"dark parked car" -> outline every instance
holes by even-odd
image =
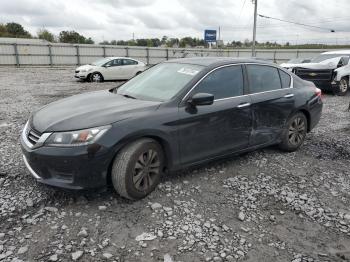
[[[298,150],[306,135],[319,121],[322,109],[321,91],[315,87],[313,83],[305,81],[275,64],[254,60],[242,60],[223,58],[189,58],[169,61],[159,64],[138,75],[117,89],[85,93],[54,102],[36,111],[30,118],[25,126],[21,138],[24,162],[34,177],[40,182],[59,187],[75,189],[92,188],[106,185],[111,180],[115,189],[121,196],[132,199],[139,199],[150,193],[157,185],[162,174],[167,171],[172,171],[221,157],[244,152],[275,144],[287,151]]]

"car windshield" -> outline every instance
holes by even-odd
[[[342,54],[322,54],[318,56],[312,59],[311,58],[311,62],[316,63],[322,62],[322,61],[338,57],[344,56],[348,56],[350,55]]]
[[[147,70],[141,74],[133,78],[120,87],[117,91],[118,94],[143,100],[160,101],[167,101],[173,98],[177,93],[183,89],[185,85],[191,81],[199,71],[200,71],[205,67],[197,65],[174,63],[161,63]]]
[[[96,61],[95,61],[92,63],[90,64],[96,66],[101,66],[110,61],[112,59],[108,58],[102,58],[104,59],[100,59]]]

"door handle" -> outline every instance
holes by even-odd
[[[290,98],[294,97],[294,94],[288,94],[283,97],[285,98]]]
[[[242,108],[249,107],[251,104],[247,102],[246,103],[242,103],[237,106],[237,108]]]

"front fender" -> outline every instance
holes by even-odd
[[[334,71],[336,74],[334,80],[335,81],[340,81],[342,77],[347,76],[349,76],[350,74],[350,65],[346,65],[346,66],[341,67],[334,70]]]
[[[156,140],[163,148],[164,152],[166,156],[167,168],[171,169],[173,166],[178,164],[176,159],[179,159],[178,154],[178,147],[177,138],[176,134],[171,134],[160,130],[150,129],[145,129],[128,134],[120,139],[113,147],[114,155],[115,155],[124,147],[132,142],[142,138],[150,138]]]

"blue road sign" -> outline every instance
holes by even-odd
[[[215,30],[205,30],[204,33],[204,40],[207,42],[216,42],[216,35],[217,31]]]

